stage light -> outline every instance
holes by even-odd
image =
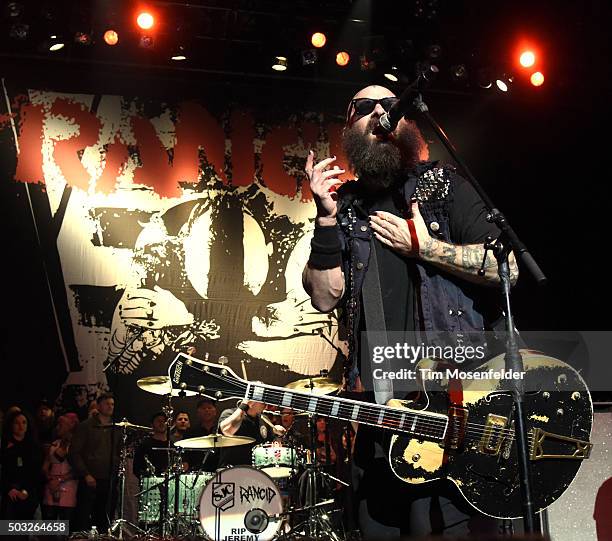
[[[544,75],[540,72],[535,72],[530,76],[530,81],[532,85],[537,87],[542,85],[544,82]]]
[[[416,69],[417,75],[421,76],[426,81],[430,83],[434,81],[437,76],[439,72],[438,66],[427,61],[423,61],[421,62],[417,62]]]
[[[5,8],[5,12],[6,16],[10,18],[14,18],[18,17],[22,14],[23,10],[23,5],[17,2],[9,2]]]
[[[499,90],[503,92],[507,92],[508,90],[508,86],[506,82],[501,79],[496,79],[496,85]]]
[[[532,67],[535,63],[535,54],[531,51],[524,51],[520,56],[519,61],[521,66],[526,67],[524,68]]]
[[[467,67],[463,64],[458,64],[451,67],[451,75],[452,79],[456,82],[463,82],[467,81],[468,75]]]
[[[312,34],[311,41],[312,45],[317,48],[319,48],[323,47],[326,43],[327,39],[325,34],[320,32],[315,32],[317,33]]]
[[[399,78],[399,72],[396,66],[392,66],[391,69],[384,73],[384,77],[393,82],[398,82]]]
[[[62,49],[66,45],[62,42],[55,42],[50,45],[49,50],[54,52]]]
[[[488,89],[492,87],[492,81],[490,73],[488,69],[482,68],[477,71],[477,82],[478,86],[484,89]]]
[[[342,67],[347,66],[350,60],[350,55],[345,51],[341,51],[337,53],[336,57],[336,61],[337,65]]]
[[[106,31],[105,32],[103,37],[106,44],[110,46],[113,46],[117,44],[119,40],[118,34],[115,30],[110,29]]]
[[[301,51],[302,65],[306,66],[307,65],[313,65],[317,63],[318,57],[316,49],[309,49]]]
[[[287,64],[287,58],[283,56],[276,56],[274,62],[272,66],[272,69],[276,71],[283,71],[287,70],[288,65]]]
[[[16,23],[11,26],[9,32],[9,36],[13,39],[20,40],[24,40],[28,37],[30,28],[29,25],[21,23]]]
[[[144,49],[149,49],[153,48],[154,44],[154,41],[152,36],[147,35],[143,35],[142,37],[141,35],[139,42],[139,46]]]
[[[187,59],[183,46],[179,46],[171,57],[171,60],[176,61],[183,61]]]
[[[442,53],[442,47],[438,44],[432,44],[427,47],[427,56],[431,59],[437,59],[441,57]]]
[[[92,38],[90,34],[85,32],[76,32],[74,38],[75,43],[77,43],[81,45],[90,45],[92,42]]]
[[[155,21],[153,15],[150,13],[145,11],[139,13],[137,17],[137,23],[139,27],[145,30],[151,29],[154,25]]]

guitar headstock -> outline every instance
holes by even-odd
[[[237,375],[228,367],[218,364],[202,361],[184,353],[179,353],[170,366],[168,372],[172,386],[176,389],[195,392],[200,395],[216,400],[221,400],[229,398],[243,398],[246,394],[248,383]]]

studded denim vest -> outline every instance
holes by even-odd
[[[415,315],[414,328],[423,332],[432,331],[447,331],[455,333],[484,330],[484,316],[474,307],[474,296],[469,284],[423,261],[414,260],[418,273]],[[357,375],[357,364],[353,358],[354,347],[360,319],[360,294],[369,260],[372,235],[366,213],[360,208],[358,199],[348,182],[339,192],[338,227],[343,248],[343,270],[345,278],[345,293],[342,306],[342,317],[347,328],[349,347],[349,358],[345,373],[349,389],[353,388]],[[452,243],[449,224],[449,209],[453,196],[453,169],[446,167],[438,167],[436,162],[425,162],[418,165],[414,174],[408,176],[404,186],[404,191],[407,202],[413,197],[417,199],[420,211],[432,237]]]

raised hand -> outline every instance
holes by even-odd
[[[331,188],[342,182],[337,177],[346,171],[340,168],[336,165],[330,169],[331,164],[336,160],[335,156],[324,159],[319,162],[315,165],[314,161],[315,157],[314,152],[310,150],[308,156],[306,163],[305,170],[310,182],[310,186],[317,209],[317,218],[321,223],[321,225],[334,225],[337,211],[337,196],[334,190],[330,191]]]

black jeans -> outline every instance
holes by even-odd
[[[77,531],[89,531],[94,524],[100,534],[106,534],[108,530],[110,522],[113,517],[117,499],[114,484],[108,479],[96,479],[96,487],[92,488],[87,485],[84,480],[80,480],[78,489],[75,527]]]

